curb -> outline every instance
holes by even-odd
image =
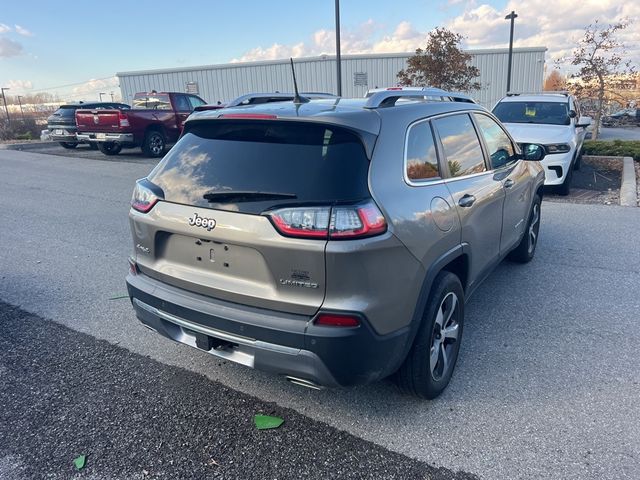
[[[623,157],[623,164],[622,181],[620,191],[620,206],[638,207],[637,196],[636,178],[633,158],[629,157]]]
[[[26,143],[0,144],[0,150],[13,150],[22,151],[37,150],[46,148],[50,148],[55,146],[59,143],[51,141],[51,142]]]

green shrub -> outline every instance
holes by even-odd
[[[589,155],[612,156],[625,156],[634,158],[635,161],[640,161],[640,141],[632,141],[615,140],[611,141],[584,141],[584,154]]]
[[[5,140],[30,140],[40,138],[40,128],[33,119],[18,120],[14,120],[8,123],[5,118],[0,121],[0,141]]]

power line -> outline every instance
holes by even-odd
[[[57,89],[80,85],[86,84],[87,82],[94,81],[108,80],[114,78],[114,76],[109,76],[111,77],[107,77],[95,79],[90,79],[85,81],[57,86],[45,88],[29,91],[29,94],[32,94],[44,92],[51,90],[55,90]]]

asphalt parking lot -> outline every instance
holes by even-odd
[[[349,390],[309,391],[287,384],[283,380],[239,366],[222,363],[202,353],[160,338],[137,324],[127,299],[112,299],[125,293],[126,258],[131,247],[127,219],[128,202],[135,179],[144,176],[155,162],[146,159],[132,162],[98,161],[81,157],[79,150],[66,156],[0,150],[0,299],[44,318],[163,364],[203,375],[190,380],[199,388],[210,388],[222,395],[249,395],[256,401],[274,402],[277,409],[291,409],[302,416],[292,422],[299,434],[306,428],[305,417],[390,450],[423,462],[415,467],[428,479],[425,464],[490,479],[640,479],[640,330],[638,326],[640,271],[640,208],[543,202],[541,236],[536,259],[527,266],[503,263],[485,282],[469,302],[461,355],[451,385],[437,401],[424,402],[400,395],[389,381]],[[11,439],[0,441],[0,464],[29,462],[6,454]],[[123,389],[120,400],[128,404],[137,401],[132,392]],[[19,329],[20,322],[1,320],[3,328]],[[112,478],[109,472],[94,471],[95,478]],[[83,437],[86,443],[97,437],[87,430]],[[29,383],[29,369],[25,367],[23,381]],[[22,322],[32,321],[29,316],[20,316]],[[287,477],[274,471],[273,478]],[[0,359],[9,358],[3,348]]]

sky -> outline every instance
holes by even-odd
[[[116,72],[217,64],[231,62],[335,54],[334,0],[209,0],[177,2],[138,0],[100,2],[62,3],[27,0],[0,0],[0,86],[10,88],[8,95],[23,95],[44,91],[57,94],[65,100],[98,99],[98,92],[119,92]],[[606,24],[626,17],[635,22],[620,35],[635,63],[640,63],[640,0],[404,0],[400,2],[377,0],[341,0],[341,45],[343,54],[409,52],[425,44],[426,34],[437,26],[443,26],[465,37],[462,47],[472,49],[508,46],[509,22],[503,17],[514,9],[518,15],[515,26],[514,47],[543,46],[548,48],[547,65],[552,69],[554,60],[568,56],[587,25],[596,20]]]

